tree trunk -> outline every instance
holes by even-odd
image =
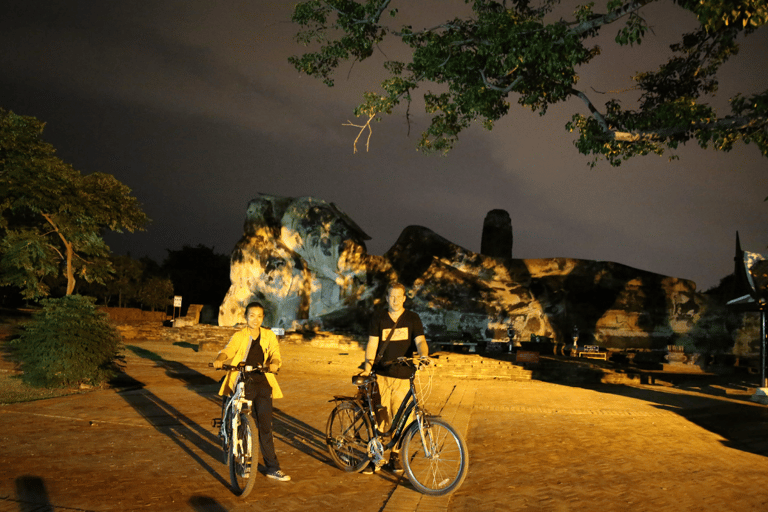
[[[73,293],[75,285],[75,280],[72,266],[72,262],[74,254],[73,248],[71,243],[65,240],[64,239],[64,243],[66,248],[66,257],[67,263],[66,268],[67,284],[66,295],[70,295]]]
[[[66,294],[67,296],[72,294],[75,286],[75,279],[72,265],[74,254],[72,243],[67,240],[61,232],[51,216],[46,213],[42,213],[42,215],[51,226],[52,226],[64,245],[66,250],[66,271],[67,283]]]

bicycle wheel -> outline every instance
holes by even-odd
[[[257,426],[249,412],[241,412],[239,417],[240,423],[237,430],[230,439],[235,445],[234,450],[230,444],[228,452],[228,461],[231,485],[235,494],[241,497],[246,497],[251,491],[255,483],[259,451]]]
[[[439,418],[426,418],[424,424],[424,436],[423,440],[416,422],[405,434],[402,449],[405,474],[417,490],[427,495],[440,496],[451,493],[457,489],[465,479],[468,467],[468,454],[466,444],[458,432],[447,422]]]
[[[368,450],[368,444],[373,435],[370,422],[363,409],[357,404],[353,402],[340,402],[332,411],[327,422],[326,439],[331,457],[335,464],[341,469],[348,472],[358,472],[365,468],[369,461]]]

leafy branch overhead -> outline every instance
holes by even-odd
[[[604,30],[612,30],[618,45],[640,45],[650,29],[643,16],[643,6],[662,0],[610,0],[599,10],[594,2],[576,7],[567,20],[558,17],[560,0],[542,0],[535,4],[527,0],[464,0],[471,5],[471,16],[437,21],[431,28],[415,29],[408,24],[395,28],[387,24],[400,16],[394,0],[309,0],[296,4],[292,18],[300,27],[296,41],[319,49],[288,59],[298,71],[321,79],[329,86],[334,86],[333,74],[342,62],[367,60],[385,38],[396,38],[409,48],[410,61],[389,61],[384,64],[387,75],[379,92],[368,92],[354,114],[368,120],[357,128],[370,129],[370,122],[382,114],[391,114],[400,104],[410,105],[414,91],[429,84],[441,84],[440,93],[425,92],[423,96],[431,120],[418,145],[421,150],[445,153],[454,147],[461,132],[477,121],[489,130],[509,112],[512,100],[544,116],[549,106],[574,98],[583,103],[584,113],[574,114],[565,129],[579,133],[574,143],[581,153],[608,160],[612,166],[636,155],[660,154],[692,139],[704,148],[729,151],[737,141],[756,144],[764,156],[768,155],[768,91],[731,98],[731,113],[720,117],[707,102],[717,90],[720,66],[739,51],[737,39],[749,35],[768,22],[768,0],[673,0],[677,7],[694,13],[699,24],[692,33],[681,34],[680,41],[671,46],[671,57],[656,70],[638,74],[633,78],[640,97],[635,109],[626,108],[614,97],[599,107],[585,90],[578,89],[577,68],[592,63],[602,53],[593,40]]]

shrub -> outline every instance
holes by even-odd
[[[123,357],[119,353],[122,348],[120,333],[110,323],[106,314],[96,309],[93,298],[71,295],[56,299],[45,299],[41,301],[43,308],[26,324],[20,337],[13,341],[22,365],[24,382],[35,386],[62,387],[80,384],[100,385],[118,373]]]

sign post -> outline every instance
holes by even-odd
[[[174,311],[173,318],[175,321],[176,315],[176,308],[179,308],[179,315],[181,310],[182,302],[182,296],[174,296],[173,303]]]

